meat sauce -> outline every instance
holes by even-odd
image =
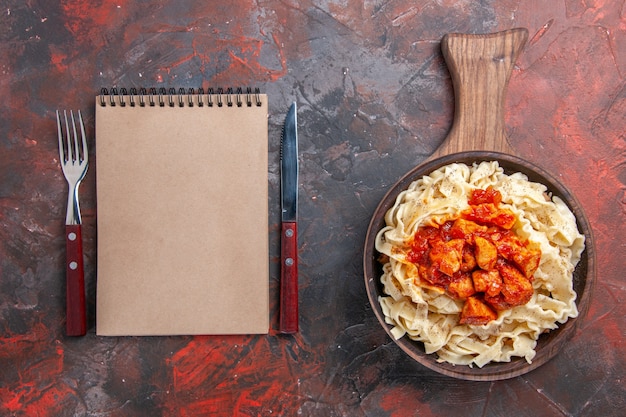
[[[460,319],[460,324],[483,325],[497,318],[497,312],[528,303],[533,294],[532,280],[541,258],[541,251],[526,240],[519,238],[511,229],[517,220],[511,210],[500,206],[502,197],[499,191],[489,187],[484,190],[480,189],[474,190],[468,199],[469,207],[457,218],[445,222],[438,227],[427,226],[419,229],[414,236],[407,256],[408,261],[416,265],[418,271],[419,279],[443,290],[454,299],[465,300]]]

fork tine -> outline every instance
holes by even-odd
[[[77,138],[76,129],[74,121],[73,112],[74,111],[70,110],[70,116],[72,127],[72,131],[70,131],[70,127],[68,121],[67,113],[65,110],[65,117],[67,134],[66,135],[68,147],[68,160],[74,165],[77,159]]]
[[[72,125],[73,139],[73,163],[79,163],[80,159],[79,155],[80,155],[78,143],[78,137],[77,133],[75,120],[73,110],[70,110],[70,116]]]
[[[82,111],[78,110],[78,116],[81,134],[82,140],[82,156],[81,161],[88,161],[88,150],[86,141],[86,137],[84,125],[81,112]]]
[[[66,155],[65,161],[68,162],[72,162],[73,160],[72,146],[71,142],[71,138],[68,119],[66,110],[63,111],[64,116],[65,130],[65,141],[66,149],[65,147]]]
[[[62,165],[65,161],[64,143],[63,139],[62,124],[60,114],[58,110],[56,110],[57,123],[58,133],[58,138],[59,152],[60,162]]]

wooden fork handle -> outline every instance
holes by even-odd
[[[66,295],[66,334],[69,336],[81,336],[86,334],[86,308],[82,238],[81,225],[66,225]]]

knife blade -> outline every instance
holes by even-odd
[[[279,328],[280,333],[294,333],[298,331],[299,324],[298,299],[298,244],[297,221],[298,187],[298,148],[297,125],[297,106],[295,102],[291,106],[285,120],[281,142],[281,161],[280,165],[281,173],[281,264]]]

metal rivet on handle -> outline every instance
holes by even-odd
[[[77,262],[73,261],[69,264],[70,269],[75,270],[76,270],[78,266]]]
[[[291,258],[286,258],[285,261],[285,265],[288,266],[292,266],[294,264],[294,260]]]
[[[285,232],[286,237],[293,237],[294,233],[293,229],[287,229]]]
[[[76,240],[77,236],[76,233],[72,232],[71,231],[68,235],[68,239],[72,241]]]

